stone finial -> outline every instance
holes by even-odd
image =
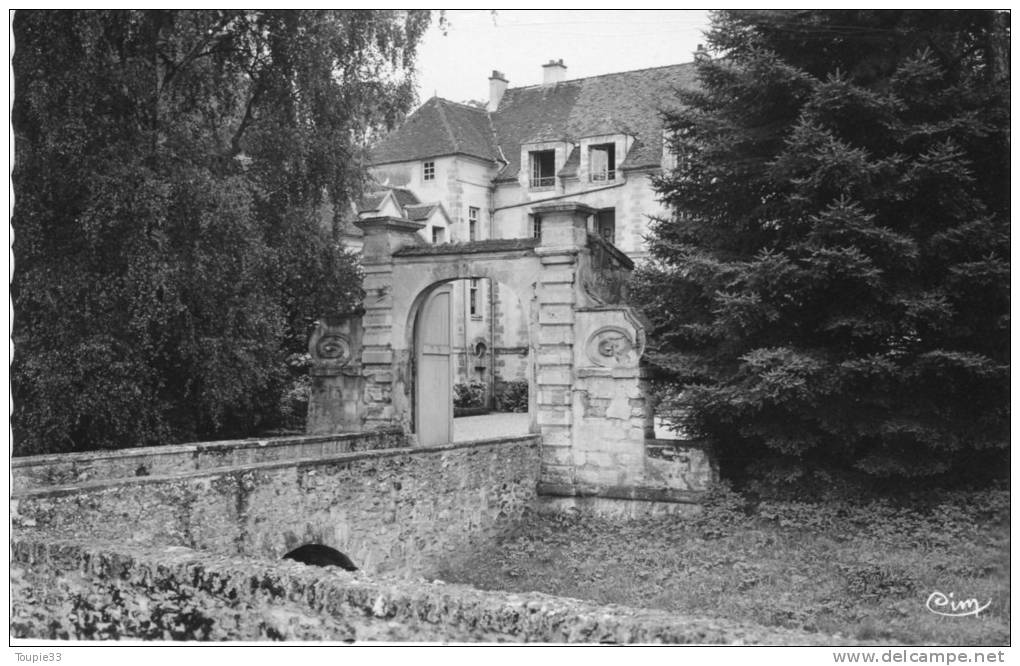
[[[354,224],[364,231],[363,261],[367,263],[373,263],[390,261],[393,252],[403,247],[425,243],[417,233],[427,225],[406,219],[386,216],[359,219]]]
[[[551,248],[576,250],[585,246],[587,241],[587,219],[598,211],[594,208],[578,202],[568,201],[558,201],[532,207],[531,212],[541,218],[541,232],[540,247],[545,248]]]

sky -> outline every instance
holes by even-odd
[[[704,41],[702,34],[709,22],[707,11],[670,10],[497,10],[451,10],[446,13],[447,23],[444,35],[437,21],[433,22],[421,44],[417,61],[420,103],[435,95],[458,102],[488,99],[488,79],[494,69],[505,73],[511,87],[541,84],[543,63],[562,58],[567,68],[566,79],[571,79],[692,61],[692,52]]]

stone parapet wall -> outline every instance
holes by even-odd
[[[267,562],[232,556],[213,557],[186,549],[118,544],[94,544],[37,534],[14,533],[11,540],[12,570],[20,576],[30,568],[36,587],[56,592],[66,587],[66,577],[74,576],[78,590],[115,587],[129,590],[131,598],[185,593],[202,616],[213,620],[214,636],[224,640],[264,640],[272,627],[271,637],[295,640],[377,640],[521,642],[538,643],[622,643],[817,645],[846,645],[846,638],[798,632],[726,620],[694,618],[660,611],[608,606],[532,592],[523,594],[483,591],[460,585],[376,577],[285,562]],[[26,598],[13,598],[12,630],[35,637],[51,637],[33,632],[68,621],[66,617],[38,617],[46,608],[30,608]],[[35,615],[34,623],[20,619]]]
[[[534,499],[539,468],[539,447],[536,435],[426,448],[407,448],[338,454],[332,456],[241,465],[213,470],[83,483],[15,492],[12,499],[12,519],[15,525],[29,526],[72,537],[189,547],[215,552],[277,558],[304,543],[323,543],[345,552],[361,568],[371,572],[392,571],[409,574],[439,566],[476,541],[485,542],[494,536],[498,521],[516,519]]]
[[[392,428],[356,433],[217,441],[118,450],[22,457],[11,459],[12,491],[147,476],[157,476],[257,463],[335,455],[350,452],[406,447],[406,440],[400,428]]]

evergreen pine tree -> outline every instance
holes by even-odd
[[[1009,435],[1009,114],[1008,13],[987,11],[716,11],[708,39],[714,58],[698,63],[700,89],[681,94],[679,109],[666,115],[678,166],[656,182],[672,215],[653,223],[650,266],[638,275],[637,292],[654,324],[651,360],[660,370],[661,409],[718,446],[725,474],[749,474],[773,482],[825,478],[834,469],[877,480],[964,480],[1006,471]]]

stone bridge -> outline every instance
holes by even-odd
[[[535,499],[539,464],[538,436],[501,438],[434,447],[412,447],[398,428],[354,434],[232,441],[68,455],[19,458],[12,462],[12,517],[19,530],[117,542],[182,547],[226,555],[239,555],[276,560],[293,548],[308,543],[322,543],[342,550],[366,571],[414,574],[442,568],[445,559],[492,538],[495,530],[518,517]]]
[[[66,611],[78,596],[106,600],[117,589],[140,622],[169,595],[182,594],[214,625],[220,640],[266,640],[270,635],[287,640],[362,640],[818,644],[843,640],[724,620],[683,616],[676,613],[597,604],[538,593],[491,592],[434,580],[456,558],[487,543],[536,501],[540,464],[539,435],[492,439],[435,447],[420,447],[397,427],[350,434],[200,443],[177,446],[15,459],[12,463],[12,636],[34,639],[52,637],[48,630],[73,622]],[[279,559],[285,552],[308,542],[325,543],[349,554],[360,571],[325,570]]]

